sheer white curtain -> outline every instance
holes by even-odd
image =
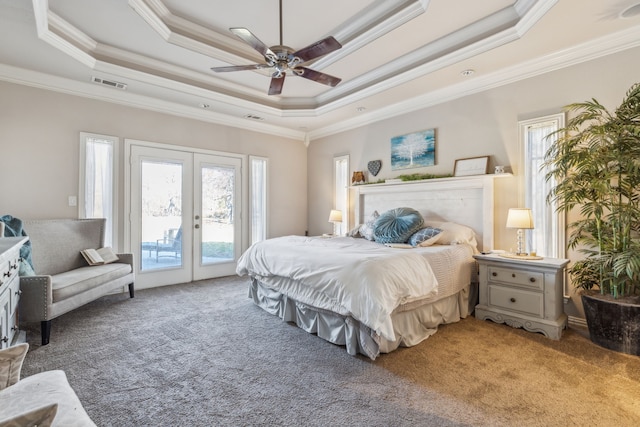
[[[251,244],[267,239],[267,176],[268,160],[265,158],[250,156],[250,200],[251,222]]]
[[[547,138],[551,133],[563,126],[562,115],[554,115],[526,121],[521,124],[522,136],[524,143],[525,189],[525,206],[532,209],[534,220],[534,229],[530,231],[527,241],[527,252],[534,250],[540,255],[551,257],[564,257],[564,225],[563,216],[557,212],[555,204],[548,204],[546,198],[550,190],[555,185],[554,181],[545,181],[546,170],[541,169],[546,151],[555,142],[556,138]]]
[[[114,187],[115,141],[109,137],[102,138],[83,134],[81,140],[84,153],[82,160],[84,161],[83,176],[81,183],[81,203],[80,216],[84,218],[106,218],[105,246],[114,246]]]
[[[334,157],[334,205],[333,209],[338,210],[342,212],[342,222],[336,225],[336,234],[344,235],[348,230],[348,220],[349,196],[348,192],[349,188],[349,155]]]

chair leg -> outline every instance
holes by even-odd
[[[128,286],[129,290],[130,298],[134,298],[134,283],[130,283]]]
[[[50,344],[49,343],[51,327],[51,320],[46,320],[48,321],[41,321],[41,334],[42,346]]]

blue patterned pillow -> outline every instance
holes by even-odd
[[[413,246],[419,246],[424,247],[433,245],[441,236],[443,230],[435,227],[428,226],[421,229],[415,233],[409,238],[408,243]]]
[[[379,216],[374,225],[374,237],[376,242],[383,243],[404,243],[418,230],[422,228],[424,220],[422,216],[419,212],[411,208],[403,207],[389,210]]]
[[[377,211],[374,211],[360,227],[359,232],[361,236],[368,240],[374,240],[374,226],[375,222],[380,215]]]

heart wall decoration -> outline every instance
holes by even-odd
[[[381,160],[376,160],[372,161],[368,161],[368,170],[373,176],[377,176],[377,175],[380,171],[382,163]]]

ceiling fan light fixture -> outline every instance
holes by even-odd
[[[279,17],[280,29],[280,44],[269,47],[247,29],[242,27],[236,27],[228,28],[231,32],[262,55],[265,63],[237,66],[212,67],[211,71],[218,72],[270,69],[271,83],[267,95],[280,95],[281,93],[287,71],[294,75],[323,84],[334,87],[339,83],[341,79],[300,65],[341,48],[342,46],[334,37],[330,36],[316,42],[297,51],[283,44],[282,27],[282,0],[280,0],[279,5],[280,13]]]
[[[636,3],[626,8],[621,12],[619,16],[624,19],[631,18],[640,15],[640,3]]]

